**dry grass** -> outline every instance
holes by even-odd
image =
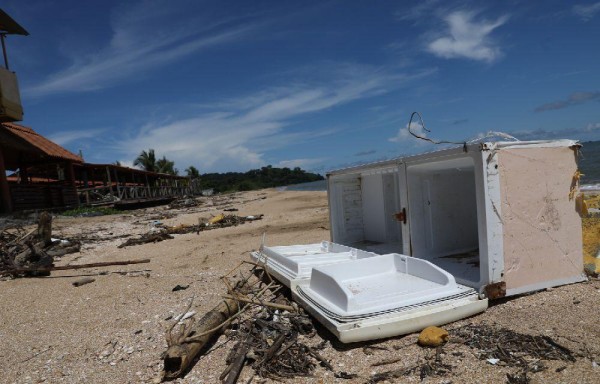
[[[600,260],[596,259],[597,254],[600,249],[600,217],[596,216],[589,216],[582,219],[584,263],[587,264],[595,264],[595,272],[600,272]],[[586,196],[585,200],[588,208],[600,208],[600,194],[596,195]]]

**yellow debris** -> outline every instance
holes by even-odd
[[[215,224],[220,222],[225,218],[224,214],[220,214],[216,216],[211,218],[208,222],[210,224]]]
[[[575,200],[576,202],[576,208],[579,213],[582,217],[587,217],[589,212],[588,211],[587,202],[586,204],[584,193],[579,193],[581,194],[578,194]]]
[[[418,344],[422,346],[432,347],[436,347],[441,345],[445,343],[448,339],[449,335],[447,331],[441,328],[433,326],[431,326],[424,329],[420,334],[418,340]]]

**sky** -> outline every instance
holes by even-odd
[[[501,133],[523,140],[566,138],[587,141],[600,139],[600,1],[436,1],[199,1],[195,0],[97,1],[5,0],[1,7],[31,33],[27,36],[9,36],[7,41],[10,69],[17,73],[25,115],[22,123],[73,152],[82,152],[86,162],[131,164],[142,150],[154,149],[157,155],[173,160],[181,173],[192,164],[202,172],[244,171],[265,166],[301,168],[317,172],[432,150],[436,146],[413,137],[407,129],[411,112],[418,111],[423,117],[425,128],[418,121],[410,125],[413,132],[435,140],[465,142]]]

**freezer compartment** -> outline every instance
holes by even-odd
[[[353,247],[381,254],[402,252],[402,236],[401,225],[395,217],[395,213],[400,212],[399,183],[399,177],[396,166],[388,168],[369,170],[330,178],[329,185],[330,220],[332,228],[332,241]]]
[[[409,215],[412,256],[430,261],[450,273],[460,282],[470,286],[479,287],[481,279],[480,272],[481,258],[486,256],[484,247],[480,247],[479,240],[478,213],[475,161],[470,155],[450,159],[436,160],[413,164],[407,163],[407,182]]]
[[[285,285],[291,288],[301,280],[310,278],[312,269],[317,266],[340,263],[376,256],[376,254],[326,241],[319,243],[304,245],[278,246],[271,247],[265,246],[259,251],[251,253],[253,260],[257,262],[266,264],[268,271],[272,274]]]
[[[452,275],[429,262],[400,254],[389,254],[372,258],[359,260],[347,263],[313,268],[310,280],[299,285],[296,289],[309,301],[329,316],[339,321],[347,321],[363,317],[369,317],[416,306],[420,306],[473,294],[475,290],[456,284]]]

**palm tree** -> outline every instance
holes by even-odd
[[[173,175],[177,175],[178,174],[178,170],[174,167],[174,162],[169,160],[164,156],[162,158],[157,161],[156,162],[156,172],[169,174]]]
[[[199,170],[195,167],[193,166],[189,166],[185,171],[188,177],[189,177],[193,179],[199,178],[200,176]]]
[[[155,155],[154,149],[149,149],[147,153],[144,149],[134,161],[134,166],[140,166],[144,170],[151,172],[157,172],[157,163]]]

